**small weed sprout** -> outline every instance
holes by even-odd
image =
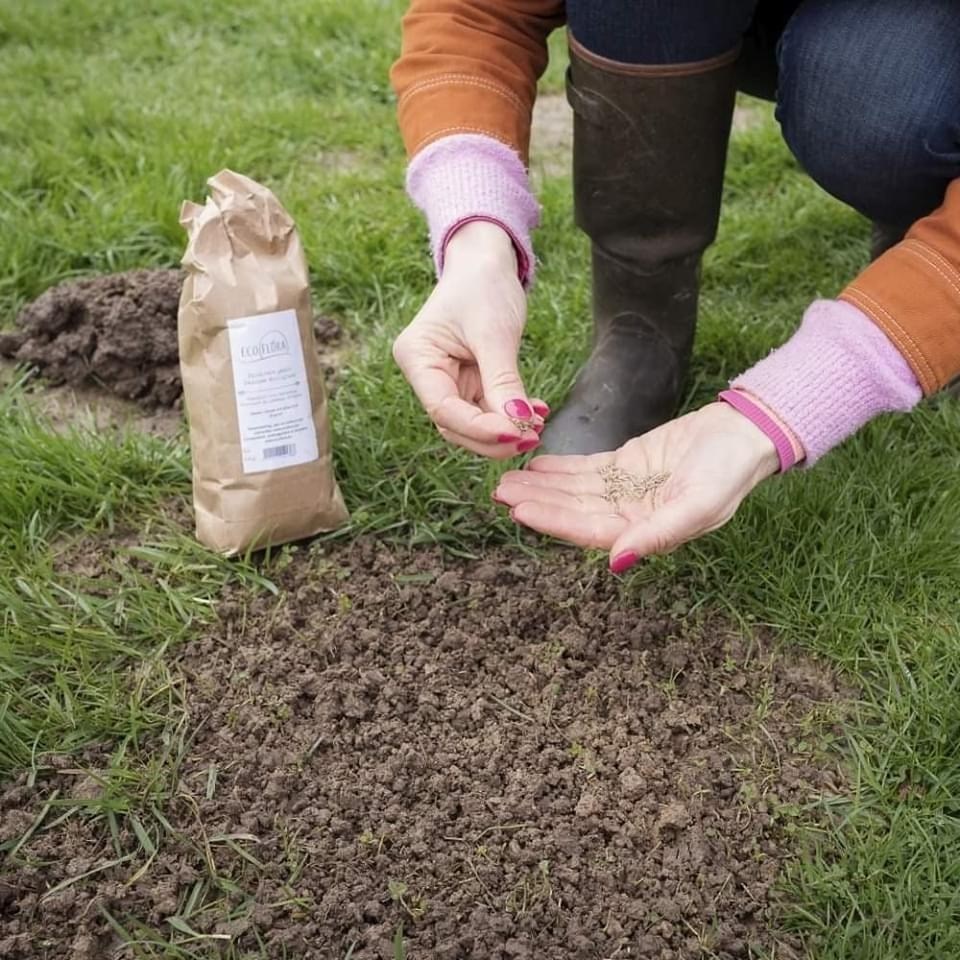
[[[390,879],[388,883],[388,891],[391,898],[397,904],[414,920],[418,920],[425,915],[427,907],[427,902],[422,896],[412,895],[406,883],[402,881]]]

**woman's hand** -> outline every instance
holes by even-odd
[[[447,244],[443,274],[426,304],[394,343],[394,358],[432,420],[446,439],[471,451],[492,458],[504,458],[536,448],[548,409],[542,401],[528,398],[518,372],[517,359],[526,316],[526,296],[518,279],[516,257],[510,236],[496,224],[478,221],[461,227]]]
[[[506,472],[494,494],[494,499],[511,507],[513,520],[538,531],[585,547],[609,550],[611,571],[621,574],[641,557],[671,551],[683,543],[719,528],[731,518],[744,498],[764,479],[778,470],[779,462],[774,444],[756,426],[730,406],[719,401],[667,423],[623,445],[618,451],[587,456],[544,456],[531,461],[527,470]],[[625,471],[638,479],[659,474],[668,474],[664,483],[638,499],[610,499],[611,472]]]

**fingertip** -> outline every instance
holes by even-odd
[[[609,564],[609,568],[612,573],[618,575],[626,572],[637,563],[639,559],[639,555],[635,550],[627,549],[612,555]]]
[[[529,421],[533,418],[534,412],[530,404],[524,398],[514,398],[506,402],[503,408],[508,418]]]

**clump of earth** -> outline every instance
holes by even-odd
[[[0,332],[0,356],[34,368],[48,384],[82,387],[95,386],[149,409],[180,406],[182,391],[178,357],[177,314],[184,273],[176,269],[148,270],[143,269],[64,282],[50,289],[24,308],[17,318],[14,332]],[[318,317],[314,325],[321,359],[328,376],[332,371],[326,351],[339,338],[340,328],[332,318]]]
[[[183,277],[179,270],[137,270],[62,283],[47,291],[22,310],[16,321],[17,331],[0,335],[0,354],[36,368],[51,384],[98,385],[120,396],[150,406],[172,406],[181,395],[177,339],[177,309]]]
[[[205,634],[181,648],[177,662],[189,721],[173,795],[162,802],[162,824],[146,802],[139,815],[155,839],[156,853],[147,857],[129,821],[119,816],[116,836],[96,810],[108,764],[105,754],[53,759],[0,791],[0,845],[36,827],[0,878],[0,955],[13,958],[126,956],[107,915],[134,935],[142,923],[193,950],[202,934],[213,955],[392,960],[399,935],[410,958],[512,960],[625,957],[679,960],[802,956],[802,944],[782,931],[775,884],[796,851],[790,836],[805,806],[844,790],[831,746],[844,695],[828,670],[772,645],[762,631],[749,638],[722,620],[689,613],[682,596],[663,588],[645,598],[627,598],[606,571],[585,571],[577,554],[556,551],[540,559],[502,548],[478,560],[455,560],[435,550],[407,551],[368,538],[346,546],[316,545],[268,571],[280,594],[227,592]],[[109,549],[100,543],[59,563],[108,590]],[[143,763],[174,748],[146,742]],[[56,806],[41,816],[55,790]]]

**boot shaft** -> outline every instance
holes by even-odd
[[[613,63],[586,52],[572,40],[567,94],[574,111],[574,189],[576,222],[592,242],[594,341],[590,359],[581,371],[568,400],[543,433],[544,450],[556,453],[586,453],[612,449],[669,419],[675,412],[682,394],[695,331],[701,254],[716,235],[727,146],[735,96],[734,52],[703,64],[648,68]]]
[[[567,95],[574,112],[573,176],[576,223],[608,257],[625,262],[638,271],[654,272],[666,262],[690,257],[698,258],[716,236],[728,142],[736,90],[735,71],[736,51],[700,64],[649,67],[614,63],[585,51],[571,37],[571,53],[567,81]]]

